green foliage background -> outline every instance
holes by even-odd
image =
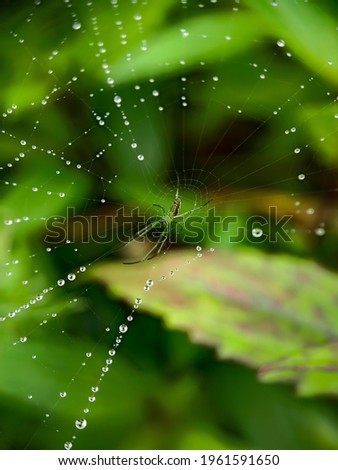
[[[202,159],[207,157],[215,146],[215,129],[231,118],[223,105],[230,95],[235,106],[245,102],[246,124],[256,130],[261,122],[269,123],[271,112],[296,94],[295,88],[315,76],[302,95],[301,105],[285,105],[279,118],[259,132],[259,139],[233,159],[223,160],[217,172],[224,177],[222,188],[208,187],[220,215],[238,214],[240,224],[256,211],[265,214],[269,203],[288,213],[295,202],[290,195],[296,192],[304,204],[315,208],[316,219],[295,216],[293,245],[247,242],[234,247],[224,238],[215,253],[186,266],[192,251],[182,246],[157,259],[155,275],[180,265],[180,272],[148,292],[88,415],[88,427],[77,435],[74,447],[92,449],[334,449],[338,447],[338,376],[337,237],[338,223],[335,190],[337,186],[337,120],[331,118],[338,110],[334,94],[338,81],[337,32],[337,2],[280,1],[276,9],[266,0],[244,0],[239,14],[234,16],[232,2],[224,1],[201,10],[196,2],[190,2],[187,17],[175,0],[150,1],[143,14],[143,26],[148,42],[148,53],[140,54],[132,4],[120,1],[119,9],[130,46],[135,44],[133,64],[135,71],[132,75],[113,21],[111,4],[98,2],[95,13],[118,92],[122,96],[137,139],[142,140],[152,178],[171,172],[173,161],[180,168],[182,142],[176,124],[181,104],[174,105],[164,133],[154,104],[148,101],[146,119],[143,108],[132,108],[139,96],[133,85],[139,83],[150,90],[149,77],[156,79],[157,88],[175,96],[182,71],[181,56],[188,62],[185,72],[198,76],[200,60],[206,60],[205,74],[222,76],[222,83],[213,96],[214,109],[208,115],[205,110],[211,105],[208,86],[192,86],[190,99],[195,105],[186,122],[186,142],[188,150],[207,116]],[[81,416],[112,339],[103,331],[108,324],[113,330],[124,320],[146,279],[153,276],[146,262],[132,267],[121,264],[122,255],[114,251],[107,259],[93,264],[81,281],[52,292],[36,307],[0,325],[1,350],[0,361],[0,448],[61,448],[74,432],[74,421]],[[85,78],[71,82],[72,93],[45,106],[36,139],[40,148],[54,148],[67,158],[66,142],[72,141],[71,160],[84,165],[106,143],[106,135],[98,130],[88,136],[83,134],[91,117],[87,104],[89,93],[103,86],[100,62],[87,52],[91,18],[85,5],[73,2],[85,34],[74,32],[65,5],[50,0],[33,15],[34,27],[24,21],[35,6],[17,2],[4,4],[2,13],[0,82],[4,110],[16,102],[19,110],[1,137],[1,163],[4,168],[21,145],[7,133],[30,138],[36,113],[29,103],[40,100],[49,92],[54,80],[45,73],[50,51],[66,37],[62,52],[53,59],[53,69],[62,91],[67,89],[66,80],[85,66]],[[60,159],[29,151],[19,166],[2,170],[0,215],[6,221],[25,211],[31,222],[0,227],[1,265],[5,267],[0,287],[1,311],[11,311],[70,271],[78,261],[67,245],[47,254],[43,238],[46,229],[43,218],[66,213],[67,205],[76,204],[95,214],[102,190],[94,173],[63,168],[59,179],[51,176],[60,169]],[[123,143],[115,145],[113,156],[96,163],[95,174],[119,174],[118,183],[108,188],[107,199],[129,206],[139,204],[146,211],[155,199],[137,165],[130,166]],[[293,143],[282,143],[277,136],[297,121],[303,147],[325,135],[326,141],[290,167],[290,157],[275,161],[271,171],[272,148],[279,156],[291,153]],[[254,57],[273,67],[274,79],[256,85],[254,99],[246,99],[254,81],[245,65]],[[270,45],[282,37],[298,61],[272,55]],[[91,109],[104,108],[110,89],[90,102]],[[92,248],[81,248],[86,263],[103,253]],[[312,176],[305,186],[292,177],[306,168]],[[6,276],[8,258],[21,260],[13,276]],[[28,46],[19,48],[17,40],[8,33],[18,28]],[[177,32],[183,26],[194,39],[183,43]],[[320,221],[326,224],[325,238],[313,235]],[[230,184],[244,175],[237,167],[244,162],[247,176],[238,186]],[[238,125],[231,138],[240,142],[246,137]],[[65,198],[46,197],[45,189],[58,193],[65,190]],[[29,336],[25,345],[12,346],[22,334]],[[224,49],[224,31],[234,38]],[[168,208],[172,193],[159,201]],[[116,120],[115,133],[123,132],[123,125]],[[195,164],[187,151],[186,168]],[[20,281],[30,277],[29,291]],[[212,158],[205,171],[212,171],[215,164]],[[67,389],[67,399],[60,399],[59,392]],[[85,351],[96,351],[87,362]],[[31,187],[39,189],[32,200]],[[16,182],[16,187],[6,185],[7,180]],[[48,317],[47,326],[38,324]],[[204,41],[201,32],[211,39]]]

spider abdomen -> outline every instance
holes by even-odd
[[[176,217],[179,213],[181,205],[181,199],[177,197],[173,202],[168,212],[168,215],[171,219],[172,218]]]

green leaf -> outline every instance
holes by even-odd
[[[336,26],[335,21],[320,7],[320,3],[315,5],[306,2],[290,1],[277,1],[275,7],[271,0],[264,0],[260,1],[252,0],[245,0],[246,5],[252,10],[252,14],[261,25],[265,32],[276,38],[276,34],[280,35],[278,39],[282,39],[286,42],[286,47],[291,48],[314,73],[318,74],[322,74],[324,78],[332,80],[333,83],[337,83],[337,72],[338,68],[337,51]]]
[[[327,394],[337,394],[338,386],[338,341],[332,341],[318,346],[308,347],[301,352],[264,366],[259,371],[260,378],[265,382],[286,381],[296,381],[298,392],[304,396],[310,396],[322,393]]]
[[[114,75],[119,83],[151,76],[158,76],[180,71],[182,60],[186,61],[188,67],[193,67],[207,56],[209,62],[218,62],[220,58],[225,59],[252,48],[254,41],[262,34],[260,26],[255,22],[250,14],[244,14],[235,17],[230,13],[219,13],[195,18],[181,24],[178,23],[161,31],[157,31],[149,40],[147,53],[139,54],[139,45],[132,54],[134,56],[133,65],[135,72],[130,75],[130,67],[123,57],[112,63],[114,70]],[[186,35],[182,43],[182,34]]]
[[[261,368],[261,376],[264,380],[277,381],[288,379],[297,382],[299,393],[310,394],[330,392],[337,393],[338,388],[332,385],[337,382],[336,373],[328,380],[315,381],[313,373],[307,378],[308,352],[312,361],[316,360],[315,348],[320,348],[322,360],[318,364],[321,374],[330,374],[333,365],[338,365],[338,348],[333,346],[338,334],[337,295],[338,276],[327,271],[313,262],[286,256],[264,254],[255,250],[228,251],[220,249],[214,252],[205,253],[202,258],[192,257],[191,251],[182,251],[157,258],[155,267],[149,262],[129,266],[113,263],[97,265],[90,273],[91,278],[106,285],[110,293],[130,303],[134,303],[134,298],[130,298],[130,292],[139,292],[143,299],[142,309],[162,318],[168,328],[186,331],[192,341],[214,348],[219,358],[235,360],[255,368]],[[150,293],[141,294],[147,278],[147,274],[154,282]],[[279,361],[287,369],[287,377],[273,365]],[[296,369],[292,357],[297,357]],[[168,279],[162,280],[161,275],[166,275]],[[272,363],[268,369],[263,366]]]

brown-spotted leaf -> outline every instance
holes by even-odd
[[[228,251],[223,248],[211,252],[205,252],[202,257],[194,256],[192,250],[182,250],[157,257],[155,262],[149,261],[133,265],[124,265],[117,262],[98,265],[92,270],[90,277],[105,285],[111,294],[133,305],[135,298],[130,293],[138,292],[143,301],[142,310],[162,318],[169,328],[185,331],[192,341],[214,348],[220,359],[232,359],[260,369],[260,376],[268,381],[292,380],[298,383],[300,391],[309,394],[333,391],[332,379],[337,385],[334,390],[338,392],[338,348],[335,343],[338,338],[338,276],[324,269],[314,262],[283,255],[269,255],[253,249]],[[314,372],[309,366],[316,358],[315,352],[320,350],[324,359],[317,365],[322,375],[331,373],[331,379],[327,380],[327,387],[321,382],[317,387],[307,375]],[[154,284],[149,291],[143,291],[147,279],[152,279]]]

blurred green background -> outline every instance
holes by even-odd
[[[269,1],[157,1],[142,2],[41,2],[4,2],[1,17],[2,64],[0,78],[2,97],[0,244],[1,271],[0,446],[4,449],[61,449],[68,440],[78,449],[335,449],[338,445],[338,393],[337,206],[337,2]],[[67,207],[74,207],[77,215],[113,216],[121,206],[151,214],[155,203],[169,209],[179,181],[183,212],[210,199],[218,215],[238,217],[231,233],[219,233],[221,240],[211,251],[207,236],[200,254],[180,241],[163,256],[131,266],[123,265],[123,260],[141,258],[147,248],[104,244],[83,244],[72,223],[67,234],[70,243],[46,244],[46,219],[67,216]],[[287,229],[293,243],[253,237],[250,232],[241,243],[233,243],[229,237],[252,216],[268,216],[270,206],[276,206],[279,216],[293,215]],[[121,323],[129,327],[103,381],[98,380]],[[125,321],[138,297],[143,301],[132,322]],[[86,417],[87,429],[77,431],[74,420]],[[149,278],[155,282],[148,292],[143,287]],[[70,272],[78,275],[74,282],[66,278]],[[90,390],[99,383],[99,392]],[[207,215],[204,207],[197,214]]]

